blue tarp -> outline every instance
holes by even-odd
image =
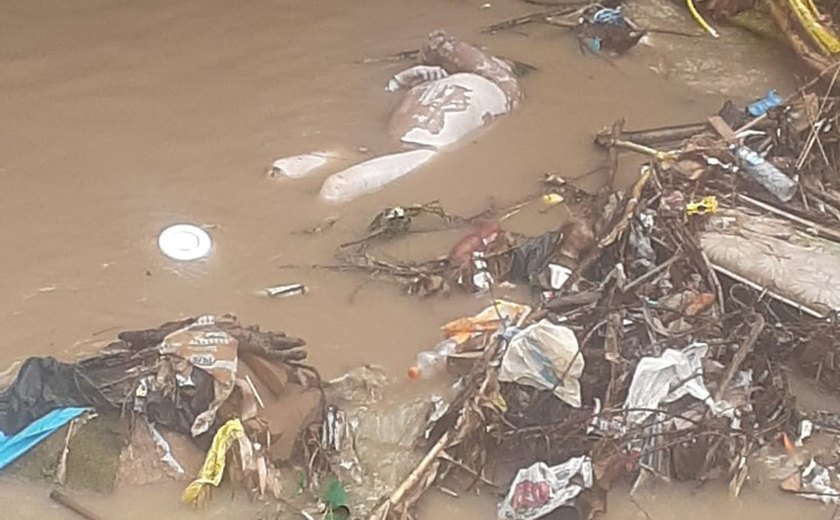
[[[77,407],[55,409],[31,423],[15,435],[9,436],[0,431],[0,470],[6,467],[28,451],[43,441],[57,430],[89,409]]]

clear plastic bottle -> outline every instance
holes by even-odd
[[[797,189],[797,182],[783,173],[771,163],[767,161],[757,153],[751,149],[745,146],[741,146],[734,149],[739,161],[739,166],[744,173],[762,186],[770,193],[783,202],[788,202],[795,196]]]
[[[413,380],[422,379],[429,379],[441,373],[445,370],[447,357],[455,352],[458,343],[453,339],[447,339],[439,343],[431,350],[421,352],[417,354],[416,364],[408,369],[407,373],[409,378]]]

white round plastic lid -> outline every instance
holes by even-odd
[[[163,230],[159,236],[158,243],[160,250],[167,256],[176,260],[187,261],[199,259],[208,255],[212,248],[212,241],[208,233],[204,230],[194,225],[186,224],[177,224],[169,227]]]

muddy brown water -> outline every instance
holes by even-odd
[[[450,212],[466,215],[482,210],[492,198],[503,205],[535,190],[545,171],[573,178],[604,164],[604,156],[590,144],[594,132],[623,116],[631,128],[702,120],[729,96],[746,101],[769,88],[792,89],[789,56],[727,30],[722,41],[657,36],[616,62],[581,54],[575,41],[560,28],[534,27],[495,36],[480,34],[480,26],[534,10],[521,2],[462,0],[272,1],[172,0],[42,0],[0,3],[0,331],[0,366],[10,366],[30,355],[55,355],[67,360],[93,351],[120,331],[201,313],[234,312],[245,322],[307,338],[311,359],[329,378],[361,363],[381,364],[399,377],[416,352],[434,343],[440,323],[478,310],[487,300],[464,296],[422,301],[403,297],[391,286],[367,283],[357,275],[282,266],[330,262],[335,245],[357,237],[370,217],[383,206],[439,199]],[[438,27],[540,68],[523,81],[527,99],[519,110],[477,138],[388,189],[342,206],[327,206],[315,198],[323,177],[283,183],[265,176],[266,167],[277,157],[326,148],[344,150],[348,160],[395,149],[384,128],[396,98],[382,87],[402,65],[361,61],[420,46],[426,34]],[[741,502],[729,501],[722,489],[660,488],[641,501],[653,518],[764,520],[829,516],[822,507],[768,490],[749,489]],[[219,493],[210,508],[196,514],[179,506],[177,487],[129,489],[112,497],[84,497],[106,518],[249,518],[248,505]],[[209,260],[177,266],[158,252],[155,239],[162,228],[177,221],[208,225],[216,246]],[[3,518],[72,518],[49,501],[42,487],[3,478],[0,483]],[[492,497],[446,498],[433,494],[423,505],[421,518],[492,519],[494,504]],[[671,4],[644,0],[633,8],[648,23],[695,31],[683,12]],[[443,254],[453,237],[423,235],[398,242],[390,252],[412,258]],[[253,294],[263,286],[302,281],[312,289],[305,297],[269,301]],[[531,213],[510,222],[519,231],[540,232],[562,216]],[[616,491],[608,519],[645,518],[638,508]],[[315,236],[297,233],[331,216],[341,217],[331,231]],[[587,180],[590,188],[604,181],[595,175]],[[627,167],[621,182],[631,182],[633,171]]]

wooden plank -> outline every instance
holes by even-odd
[[[722,117],[716,115],[708,119],[709,123],[715,130],[718,134],[728,142],[735,142],[737,139],[736,132],[724,121]]]
[[[89,520],[102,520],[102,517],[94,513],[82,505],[77,501],[71,497],[57,490],[53,490],[50,494],[50,498],[60,504],[74,512],[80,516]]]

